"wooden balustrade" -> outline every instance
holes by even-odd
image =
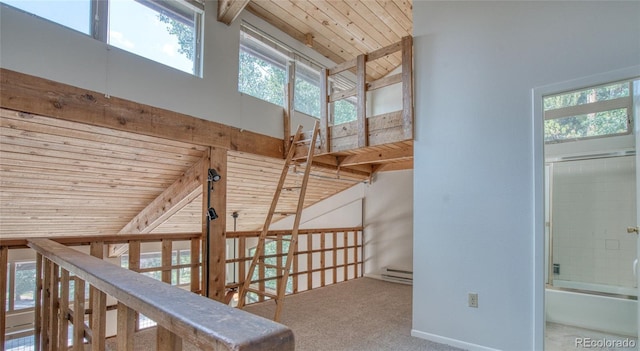
[[[134,311],[141,313],[158,323],[157,350],[181,350],[182,340],[186,340],[204,350],[293,350],[293,333],[286,327],[146,276],[116,266],[96,257],[82,253],[47,239],[37,238],[28,240],[28,245],[38,253],[38,260],[43,262],[43,296],[40,340],[39,344],[43,350],[60,350],[63,343],[56,342],[66,333],[61,327],[68,322],[58,323],[62,319],[71,322],[74,328],[73,350],[84,349],[83,338],[90,342],[92,351],[104,350],[106,318],[106,296],[110,296],[118,300],[118,310],[124,313],[118,315],[118,343],[125,350],[133,350],[132,340]],[[86,325],[83,312],[84,295],[80,290],[82,283],[75,286],[75,297],[72,311],[59,310],[61,296],[68,296],[69,284],[58,284],[66,279],[67,271],[77,277],[76,282],[83,281],[97,291],[91,306],[91,323]],[[170,252],[167,244],[163,244],[163,252]],[[170,280],[170,275],[164,275],[163,280]],[[230,319],[238,323],[229,323]]]
[[[299,236],[290,276],[292,280],[292,294],[360,277],[363,273],[363,252],[362,227],[354,227],[352,228],[335,228],[304,230],[299,230]],[[227,232],[227,239],[237,240],[240,248],[237,259],[227,259],[227,264],[233,264],[238,266],[238,281],[227,284],[228,290],[236,287],[244,283],[246,268],[252,258],[248,250],[248,241],[257,239],[261,231],[247,231],[245,232]],[[274,253],[263,256],[267,258],[272,258],[278,264],[286,251],[281,246],[283,241],[273,241],[277,246]],[[269,231],[268,236],[284,236],[289,234],[286,230]],[[258,279],[265,280],[267,267],[261,266],[258,270]],[[264,296],[258,296],[258,302],[264,300]],[[329,274],[332,279],[326,279]],[[264,284],[263,280],[259,284]]]
[[[114,310],[117,306],[106,306],[106,296],[91,285],[88,303],[85,309],[84,281],[46,260],[36,257],[36,285],[34,291],[34,300],[43,302],[26,311],[32,314],[33,328],[31,333],[35,335],[35,350],[49,350],[55,342],[59,350],[68,338],[66,331],[70,321],[88,319],[88,326],[84,328],[76,327],[71,338],[75,344],[82,343],[83,339],[102,338],[106,336],[103,329],[89,329],[95,325],[105,326],[104,315],[92,313],[93,311]],[[200,265],[200,241],[201,233],[183,233],[179,234],[140,234],[134,235],[63,237],[52,239],[58,243],[70,246],[88,246],[90,254],[101,259],[107,244],[129,244],[129,270],[140,273],[148,273],[159,272],[165,278],[170,277],[173,270],[189,268],[191,272],[188,286],[191,291],[197,293],[201,292]],[[162,244],[162,264],[154,267],[140,268],[141,244],[155,243]],[[171,263],[172,247],[173,242],[189,242],[191,262],[185,264]],[[6,260],[10,250],[28,247],[28,239],[0,239],[0,261]],[[0,309],[0,330],[5,331],[7,315],[6,308]],[[58,318],[53,318],[51,306],[59,306],[62,313],[58,313]],[[7,288],[0,290],[0,301],[5,304]],[[69,295],[69,290],[61,288],[58,293],[58,287],[69,287],[72,283],[76,293]],[[0,265],[0,274],[7,276],[7,264]],[[3,331],[0,335],[0,345],[5,346],[6,336]],[[137,313],[130,325],[137,326]],[[26,336],[24,330],[14,336]],[[60,297],[54,301],[49,299],[52,295]],[[74,310],[70,309],[70,300],[72,306],[80,306]],[[52,329],[59,330],[59,333],[51,334]],[[6,279],[1,281],[6,285]]]
[[[64,255],[58,254],[65,263],[47,258],[48,251],[38,252],[36,262],[36,285],[34,291],[36,306],[28,311],[33,315],[33,327],[31,331],[35,336],[35,350],[62,350],[66,340],[72,340],[72,350],[84,350],[84,342],[90,343],[93,350],[102,350],[100,345],[105,337],[106,311],[117,311],[117,330],[119,350],[132,350],[133,335],[137,328],[138,313],[143,314],[158,322],[163,347],[176,350],[180,342],[171,328],[161,324],[168,319],[157,320],[153,313],[139,309],[140,305],[132,306],[124,299],[115,304],[107,300],[107,296],[116,297],[113,291],[93,282],[94,276],[87,280],[65,261],[67,253],[82,254],[65,246],[89,246],[88,251],[93,257],[93,264],[104,270],[111,269],[118,272],[127,272],[126,276],[147,287],[148,277],[141,277],[138,273],[159,272],[162,282],[171,283],[171,271],[189,268],[192,272],[185,287],[196,295],[202,293],[201,265],[201,233],[184,233],[180,234],[145,234],[102,236],[62,237],[51,239],[55,244],[47,242],[47,248],[54,244],[57,254],[65,247]],[[363,276],[363,251],[362,227],[347,228],[331,228],[299,231],[299,239],[290,276],[292,280],[292,293],[316,288]],[[249,251],[260,232],[226,232],[227,240],[236,240],[237,257],[230,256],[226,261],[227,265],[236,265],[238,281],[226,284],[228,289],[235,289],[242,283],[252,256]],[[108,244],[129,244],[128,268],[131,272],[100,259]],[[6,277],[10,250],[30,247],[28,239],[0,239],[0,274]],[[142,244],[156,243],[161,253],[161,264],[154,267],[141,267]],[[3,278],[0,282],[0,330],[5,331],[7,291],[6,284],[14,284]],[[191,262],[171,262],[175,242],[188,242],[185,249],[190,249]],[[158,294],[166,294],[155,285],[162,284],[166,290],[170,285],[154,280],[154,288],[144,291],[154,303],[160,303]],[[118,284],[118,278],[126,275],[115,274],[100,278],[112,289],[125,288]],[[266,255],[277,263],[286,251],[281,242],[272,254]],[[287,231],[270,231],[269,235],[288,236]],[[0,332],[0,345],[5,345],[6,338],[5,333]],[[170,299],[165,297],[161,303],[174,303],[178,298]],[[90,297],[85,301],[85,286],[89,287]],[[222,311],[219,307],[206,313],[210,320],[213,311]],[[257,273],[264,280],[266,273],[264,269]],[[124,294],[132,293],[132,289],[118,292]],[[24,336],[30,331],[22,331],[17,335]],[[35,245],[39,243],[41,239],[32,239]],[[188,291],[174,287],[170,291],[176,290]],[[82,263],[78,269],[86,268]]]

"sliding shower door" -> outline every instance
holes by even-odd
[[[551,197],[552,239],[551,250],[553,259],[550,271],[553,287],[626,296],[637,296],[637,284],[632,267],[637,255],[637,237],[627,234],[627,227],[632,223],[636,223],[636,162],[635,155],[615,152],[610,155],[591,155],[579,158],[566,159],[553,163],[551,175]]]

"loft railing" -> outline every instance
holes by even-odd
[[[413,40],[412,36],[405,36],[398,42],[366,54],[359,55],[355,58],[327,69],[322,69],[320,73],[320,142],[317,146],[317,155],[342,151],[409,140],[414,139],[414,107],[413,84]],[[374,116],[367,116],[367,93],[386,87],[399,84],[401,88],[401,110]],[[401,72],[383,77],[373,81],[368,81],[367,64],[374,61],[396,53],[401,51]],[[356,102],[356,120],[351,122],[338,125],[332,125],[332,104],[343,99],[348,99],[355,97]],[[356,84],[352,89],[344,90],[333,89],[331,85],[332,77],[346,71],[355,72]],[[293,113],[293,104],[291,100],[293,94],[292,87],[288,86],[287,93],[284,123],[285,141],[290,141],[291,133],[291,117]],[[295,156],[306,154],[306,145],[298,145]],[[289,144],[285,142],[285,152]]]
[[[297,246],[294,252],[294,257],[287,294],[293,294],[357,278],[363,276],[363,227],[352,227],[348,228],[299,229]],[[243,284],[249,264],[253,256],[249,249],[256,244],[261,231],[247,231],[245,232],[227,232],[227,240],[233,240],[238,253],[237,258],[227,260],[227,264],[236,268],[231,270],[236,273],[232,283],[227,284],[227,289],[234,289]],[[274,240],[270,249],[268,242],[265,258],[272,260],[274,265],[284,265],[282,258],[286,256],[287,248],[283,247],[283,240]],[[258,267],[256,279],[260,280],[260,289],[264,290],[266,284],[275,283],[276,268],[270,269],[262,265]],[[290,231],[282,230],[271,230],[267,235],[281,237],[290,235]],[[247,304],[264,301],[264,296],[258,296],[255,300],[248,299]]]
[[[135,314],[141,313],[158,323],[157,350],[181,350],[184,339],[204,350],[293,350],[293,334],[289,329],[279,324],[247,313],[179,288],[111,264],[99,258],[80,252],[48,239],[37,238],[28,240],[27,245],[36,251],[37,282],[35,315],[36,350],[68,350],[68,336],[69,324],[73,326],[71,346],[73,350],[84,350],[85,339],[91,344],[91,350],[105,350],[107,295],[117,300],[117,341],[119,350],[134,350]],[[90,286],[94,295],[89,304],[90,320],[85,324],[85,284]],[[75,277],[73,282],[74,297],[69,304],[71,274]],[[163,281],[170,281],[170,277],[163,268]],[[238,323],[229,323],[230,319]],[[93,247],[101,247],[102,243]]]
[[[201,233],[186,233],[182,234],[154,234],[132,235],[65,237],[61,237],[54,239],[57,243],[76,247],[98,258],[103,259],[104,245],[129,243],[128,268],[138,273],[154,274],[166,281],[171,281],[171,272],[179,270],[189,271],[189,276],[185,286],[193,292],[199,293],[201,289],[200,268],[200,241]],[[38,272],[32,272],[32,277],[22,277],[16,278],[15,263],[9,259],[11,255],[17,256],[22,249],[28,248],[28,241],[24,239],[0,239],[0,274],[10,278],[0,280],[0,316],[0,341],[0,345],[4,346],[6,341],[18,344],[18,337],[24,344],[36,346],[33,348],[23,348],[41,350],[42,338],[42,279],[42,260],[36,260],[35,264]],[[161,247],[161,255],[160,262],[152,267],[141,266],[141,245],[157,245]],[[32,307],[17,309],[14,305],[17,298],[13,295],[17,293],[16,281],[20,279],[26,280],[20,283],[24,285],[33,284],[26,295],[31,295]],[[172,264],[172,251],[176,243],[190,249],[189,262],[185,263],[177,262]],[[90,321],[92,321],[92,306],[97,295],[95,288],[89,288],[89,295],[88,306],[84,312]],[[19,261],[34,261],[33,254],[26,253],[26,258]],[[78,278],[72,274],[69,278],[74,287]],[[110,313],[115,313],[115,305],[105,307]],[[11,286],[7,297],[7,284]],[[68,296],[72,300],[74,296]]]
[[[32,275],[39,277],[33,287],[33,300],[40,304],[26,309],[14,310],[15,272],[6,271],[22,263],[12,261],[17,255],[29,254],[28,262],[33,261],[27,239],[0,239],[0,275],[11,279],[0,279],[0,332],[0,346],[19,337],[30,340],[36,347],[27,349],[44,350],[55,349],[51,340],[55,337],[56,347],[60,349],[66,337],[73,340],[75,346],[115,334],[115,331],[108,331],[104,336],[100,328],[93,332],[94,325],[100,325],[104,314],[115,320],[117,305],[111,296],[103,305],[100,289],[73,272],[42,256],[36,260],[37,272]],[[103,236],[63,237],[51,239],[59,244],[70,246],[88,253],[111,269],[124,270],[111,263],[120,264],[120,260],[110,263],[102,260],[107,244],[129,244],[128,267],[138,280],[141,274],[153,274],[159,279],[167,283],[176,282],[176,276],[183,289],[175,288],[171,290],[189,290],[197,294],[202,292],[201,265],[201,233],[186,233],[182,234],[146,234]],[[363,276],[363,248],[362,227],[301,230],[291,276],[292,294]],[[251,258],[250,250],[259,235],[257,232],[227,232],[227,244],[236,248],[237,254],[232,254],[225,260],[228,267],[235,267],[227,279],[227,288],[231,290],[242,284]],[[129,328],[137,329],[138,312],[147,317],[153,317],[147,312],[141,311],[133,312],[120,306],[123,310],[119,315],[128,317],[120,324]],[[149,251],[160,251],[160,258],[151,266],[144,264]],[[74,296],[75,287],[82,292],[81,285],[90,286],[89,299]],[[78,324],[78,328],[64,328],[65,325],[75,326],[72,321],[77,320],[88,320],[86,325]],[[285,250],[275,247],[272,257],[282,257]],[[57,297],[46,300],[42,292],[54,292]],[[124,340],[130,340],[131,330],[116,333],[127,336]],[[51,312],[52,306],[59,306],[65,313]],[[287,235],[287,231],[270,231],[275,235]],[[74,291],[65,292],[64,286],[74,286]],[[189,252],[189,259],[185,261],[182,251]],[[267,271],[257,273],[264,277],[269,276]],[[172,259],[176,254],[183,259]],[[45,278],[44,272],[50,272],[49,277]],[[50,332],[53,325],[56,333]],[[10,289],[7,297],[7,283]],[[83,304],[82,308],[72,308]],[[43,346],[51,344],[51,349]],[[154,290],[150,296],[158,293]],[[52,270],[59,272],[53,275]],[[67,329],[70,334],[65,336]]]

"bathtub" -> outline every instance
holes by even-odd
[[[547,288],[545,292],[545,309],[546,321],[589,329],[626,336],[638,337],[637,301],[626,298],[605,296]]]

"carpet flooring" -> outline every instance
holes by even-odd
[[[411,336],[412,294],[412,287],[407,285],[391,283],[369,278],[362,278],[286,297],[281,322],[294,330],[297,351],[386,351],[390,350],[407,351],[457,351],[461,349],[416,338]],[[576,337],[614,340],[627,338],[548,322],[545,334],[546,351],[564,351],[584,349],[575,345]],[[138,351],[155,350],[156,328],[150,328],[136,333],[134,349]],[[270,319],[274,318],[275,304],[270,301],[248,306],[244,310]],[[107,339],[106,350],[116,350],[116,339]],[[184,342],[183,351],[197,351],[196,347]],[[627,349],[605,347],[598,349],[615,351]]]
[[[412,286],[387,282],[368,278],[358,279],[286,297],[284,305],[281,323],[287,325],[293,330],[296,340],[296,350],[301,351],[376,351],[399,350],[414,351],[422,350],[445,351],[456,351],[461,349],[417,338],[411,336],[411,308]],[[247,306],[246,311],[268,318],[273,318],[276,304],[269,302]]]

